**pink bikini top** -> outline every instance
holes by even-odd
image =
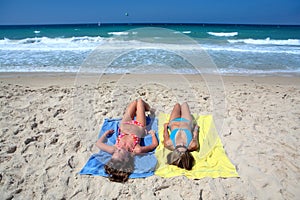
[[[140,140],[141,139],[134,134],[132,134],[120,133],[117,138],[116,144],[117,148],[121,148],[120,144],[120,140],[125,136],[128,135],[132,137],[134,144],[133,148],[128,151],[134,152],[133,151],[137,144],[139,144]]]
[[[132,138],[134,142],[134,146],[132,150],[133,152],[133,150],[138,143],[139,145],[140,139],[137,135],[136,135],[132,133],[129,134],[121,132],[120,128],[119,130],[119,134],[117,138],[116,145],[119,149],[120,147],[120,140],[126,135],[130,135]],[[135,120],[131,120],[133,121],[123,122],[125,124],[130,124],[142,127],[144,127],[141,123]]]

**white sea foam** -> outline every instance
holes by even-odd
[[[12,40],[5,38],[1,40],[0,41],[0,50],[33,50],[45,51],[68,50],[78,50],[76,51],[85,50],[91,50],[95,48],[103,42],[103,38],[99,37],[92,37],[84,36],[82,37],[60,38],[37,37],[35,38],[27,38],[19,40]],[[112,39],[106,39],[108,41]]]
[[[247,44],[262,45],[295,45],[300,45],[300,41],[299,39],[295,39],[279,40],[267,38],[265,39],[254,39],[248,38],[250,39],[244,39],[232,40],[228,40],[229,43],[243,43]]]
[[[247,75],[251,74],[264,76],[268,75],[279,74],[286,74],[286,76],[290,76],[299,74],[300,73],[300,69],[286,70],[277,69],[269,70],[262,69],[262,70],[255,69],[251,69],[233,68],[220,68],[219,67],[218,72],[224,75]]]
[[[210,35],[221,37],[231,37],[239,35],[238,34],[238,32],[206,32]]]
[[[96,37],[83,36],[81,37],[59,38],[38,37],[32,38],[27,38],[19,40],[12,40],[5,38],[0,41],[0,50],[13,50],[46,51],[90,51],[100,46],[103,50],[107,49],[108,51],[115,47],[119,48],[128,49],[142,48],[150,44],[137,40],[126,41],[121,39]],[[300,54],[300,48],[296,47],[290,48],[291,45],[300,45],[300,40],[272,40],[268,39],[264,40],[259,40],[247,39],[245,40],[227,40],[229,44],[217,44],[209,43],[199,44],[199,47],[204,50],[211,51],[236,52],[265,53],[271,53]],[[195,48],[195,44],[171,44],[161,43],[152,43],[151,46],[156,49],[163,48],[171,50],[192,50]],[[160,41],[161,37],[155,37],[154,40]],[[270,46],[262,45],[264,44],[274,44]],[[239,45],[231,45],[233,44],[241,44]]]
[[[128,32],[108,32],[108,35],[115,35],[116,36],[127,35],[130,33]]]
[[[116,52],[116,48],[127,49],[132,52],[125,58],[117,61],[115,66],[121,66],[110,69],[112,73],[126,73],[126,67],[122,69],[122,66],[131,66],[136,64],[145,65],[149,72],[153,69],[148,65],[154,66],[164,62],[175,65],[177,73],[198,73],[187,67],[182,60],[175,56],[159,50],[164,50],[168,52],[179,52],[192,53],[197,45],[209,54],[216,59],[220,59],[219,63],[224,66],[220,67],[221,73],[226,74],[234,73],[239,74],[288,73],[299,73],[300,51],[299,40],[272,40],[268,38],[264,40],[255,40],[251,39],[252,43],[247,40],[228,40],[225,38],[220,44],[219,40],[198,40],[199,44],[169,44],[160,37],[152,38],[148,40],[137,40],[125,40],[120,37],[111,37],[84,36],[80,37],[71,37],[67,38],[59,37],[55,38],[41,37],[27,38],[19,40],[8,39],[6,38],[0,40],[0,71],[72,71],[76,72],[84,60],[94,49],[98,49],[108,55]],[[164,68],[152,68],[158,73],[164,73]],[[254,62],[256,66],[261,66],[262,70],[252,69]],[[249,58],[244,60],[239,58]],[[265,59],[255,59],[257,58],[267,58]],[[275,62],[273,58],[277,58]],[[233,66],[232,68],[227,66]]]
[[[190,34],[192,32],[190,31],[181,31],[183,32],[179,31],[175,31],[172,33],[177,34]]]
[[[35,34],[39,34],[41,32],[39,30],[35,30],[34,32]]]
[[[208,45],[202,45],[202,48],[207,51],[216,51],[231,52],[250,53],[257,53],[262,54],[266,53],[281,54],[291,54],[300,55],[300,49],[279,48],[275,47],[268,47],[260,48],[256,46],[252,47],[246,46],[233,46],[235,47],[227,46]]]

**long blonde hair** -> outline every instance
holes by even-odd
[[[126,182],[128,179],[130,175],[134,170],[134,159],[133,155],[129,154],[128,157],[127,161],[119,160],[111,158],[105,165],[104,167],[105,171],[109,176],[109,180],[116,182]]]
[[[177,166],[184,169],[191,170],[194,162],[194,158],[188,150],[184,151],[179,151],[177,147],[176,147],[174,151],[173,151],[167,155],[167,163],[173,165]]]

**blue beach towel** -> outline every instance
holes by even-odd
[[[140,178],[147,177],[153,175],[157,162],[155,155],[154,150],[142,155],[135,155],[135,168],[133,173],[128,178]],[[111,154],[101,150],[97,153],[92,155],[89,159],[86,164],[83,168],[78,174],[96,175],[108,177],[108,173],[105,173],[104,166],[107,161],[111,159]],[[119,125],[121,119],[105,119],[103,125],[99,134],[98,139],[106,130],[112,129],[116,132],[112,136],[108,138],[106,144],[110,145],[114,145],[116,142]],[[148,131],[152,129],[156,132],[156,136],[158,139],[158,122],[156,117],[153,121],[150,117],[146,117],[147,124],[146,128]],[[151,135],[147,135],[146,137],[141,139],[140,146],[146,146],[152,144],[152,139]]]

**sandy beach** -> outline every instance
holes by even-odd
[[[206,79],[198,75],[133,75],[135,74],[97,76],[55,73],[51,74],[35,73],[0,73],[0,103],[1,107],[0,124],[0,199],[298,199],[300,194],[300,154],[299,150],[300,106],[300,77],[260,77],[226,76]],[[92,154],[98,152],[95,144],[98,133],[105,118],[121,117],[126,105],[132,100],[141,97],[156,110],[156,116],[161,112],[169,113],[176,102],[187,101],[193,113],[204,114],[215,113],[221,127],[219,134],[228,157],[236,167],[240,178],[206,178],[198,180],[192,180],[185,177],[163,178],[155,175],[148,178],[131,179],[125,184],[110,182],[106,177],[78,175],[78,173]],[[220,94],[217,99],[213,97],[216,92]],[[210,80],[214,81],[207,85]]]

